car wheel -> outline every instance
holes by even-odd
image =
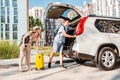
[[[97,65],[100,69],[105,70],[110,70],[114,69],[115,65],[116,67],[117,58],[116,54],[112,48],[108,47],[105,47],[101,49],[99,53],[98,60],[98,64]]]

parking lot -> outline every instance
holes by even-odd
[[[50,69],[47,68],[47,64],[49,57],[46,56],[44,57],[45,61],[45,69],[43,70],[36,71],[34,65],[34,55],[36,54],[32,55],[33,57],[31,64],[31,68],[32,70],[28,72],[19,72],[18,69],[18,64],[15,62],[19,60],[18,59],[14,60],[11,64],[13,65],[11,65],[6,61],[5,66],[0,66],[0,80],[120,80],[120,62],[118,62],[118,66],[117,64],[116,69],[109,71],[103,71],[99,69],[90,61],[87,62],[83,64],[78,64],[72,60],[70,59],[64,58],[65,65],[67,66],[67,69],[66,69],[59,67],[58,61],[59,57],[55,57],[52,64],[52,68]],[[7,62],[9,65],[6,64]],[[1,63],[3,62],[1,61],[0,61]],[[26,68],[26,66],[23,67]]]

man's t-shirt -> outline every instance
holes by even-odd
[[[57,34],[56,35],[54,40],[59,43],[65,43],[65,37],[62,33],[62,32],[66,32],[66,34],[69,29],[69,27],[66,27],[62,25],[59,29]]]

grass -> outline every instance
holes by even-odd
[[[50,54],[52,51],[52,46],[42,46],[37,49],[42,50],[43,50],[43,54],[47,56],[50,56]],[[55,56],[59,56],[59,55],[58,51],[56,54],[55,52]],[[33,47],[31,48],[35,50],[35,47]]]
[[[0,59],[5,59],[18,58],[19,54],[19,46],[13,41],[0,41]]]
[[[13,41],[0,41],[0,59],[7,59],[18,58],[19,56],[19,46]],[[52,46],[43,46],[39,47],[39,50],[43,50],[43,54],[47,56],[50,56],[50,54],[52,50]],[[60,53],[56,53],[55,56],[58,56],[59,54]],[[35,47],[33,47],[31,48],[35,50]]]

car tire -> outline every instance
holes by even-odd
[[[116,66],[117,60],[117,56],[113,49],[109,47],[103,47],[100,51],[98,57],[98,64],[97,65],[100,69],[108,71],[109,70],[115,69],[113,68]]]

